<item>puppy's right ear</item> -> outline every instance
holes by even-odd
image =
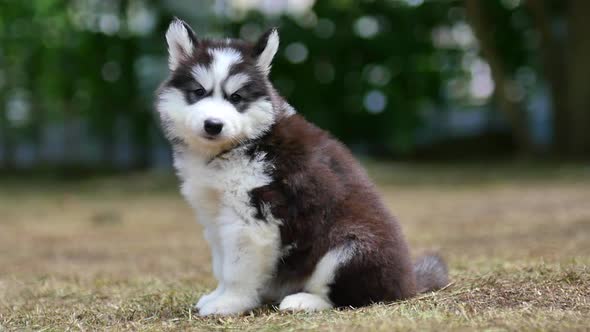
[[[169,67],[171,71],[175,70],[179,65],[181,61],[190,58],[198,45],[198,40],[192,28],[185,22],[177,18],[175,18],[171,23],[166,34],[166,38],[168,46],[169,58]]]

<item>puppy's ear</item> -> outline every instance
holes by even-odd
[[[279,45],[279,37],[278,30],[275,26],[261,36],[255,45],[254,50],[254,55],[257,60],[257,65],[260,70],[264,73],[268,75],[270,71],[272,61],[278,49]]]
[[[169,67],[171,71],[176,69],[181,61],[190,57],[193,53],[198,44],[198,40],[192,28],[185,22],[177,18],[175,18],[170,24],[166,34],[166,38],[168,46],[169,58]]]

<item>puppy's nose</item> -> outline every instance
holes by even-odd
[[[204,129],[207,134],[212,135],[214,136],[219,134],[222,130],[223,126],[223,124],[220,120],[216,119],[206,119],[204,123]]]

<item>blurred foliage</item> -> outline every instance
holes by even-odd
[[[63,123],[65,128],[64,151],[69,154],[75,149],[81,158],[95,156],[107,163],[113,160],[112,151],[115,147],[115,129],[118,120],[125,119],[130,124],[131,136],[137,148],[135,158],[136,166],[147,166],[147,152],[149,148],[149,130],[153,123],[151,112],[151,91],[141,91],[141,78],[137,70],[139,55],[162,54],[166,49],[161,46],[153,48],[154,43],[161,44],[161,35],[139,35],[131,30],[129,16],[137,1],[106,2],[49,0],[45,1],[0,1],[1,45],[2,55],[0,65],[3,80],[4,117],[0,131],[3,135],[5,161],[9,162],[17,142],[32,141],[40,148],[44,127],[52,123]],[[70,126],[78,126],[83,118],[88,125],[87,134],[99,144],[92,146],[80,146],[79,137],[69,137]]]
[[[163,144],[153,113],[153,92],[166,73],[166,48],[163,36],[171,17],[179,16],[191,23],[200,36],[232,36],[253,40],[269,26],[280,26],[282,44],[271,75],[279,91],[307,118],[332,132],[359,152],[410,155],[420,144],[419,133],[439,112],[492,104],[493,83],[486,83],[491,71],[480,56],[478,44],[468,24],[469,20],[461,1],[434,1],[380,0],[368,1],[325,0],[316,2],[311,10],[297,13],[282,12],[265,15],[257,11],[240,12],[227,1],[129,0],[54,0],[34,1],[0,0],[0,156],[5,168],[11,168],[19,159],[35,164],[99,163],[100,167],[116,167],[117,158],[127,160],[126,168],[143,168],[154,164],[154,148]],[[484,6],[492,27],[493,42],[517,97],[525,102],[539,86],[542,66],[539,54],[539,36],[522,1],[486,1]],[[484,83],[477,92],[470,91],[478,79]],[[551,12],[562,13],[563,6],[552,4]]]

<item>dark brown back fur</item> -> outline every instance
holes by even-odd
[[[330,249],[345,245],[355,247],[354,254],[346,266],[337,271],[334,283],[331,287],[330,298],[338,306],[359,306],[381,301],[389,301],[411,297],[416,293],[415,278],[407,246],[397,221],[389,214],[368,177],[346,147],[325,132],[307,121],[298,114],[280,119],[270,132],[254,146],[252,153],[264,151],[275,168],[272,172],[273,182],[252,192],[252,203],[260,210],[259,217],[263,218],[262,203],[270,204],[273,215],[282,220],[281,237],[283,246],[293,246],[288,255],[279,262],[277,277],[285,281],[300,280],[309,277],[317,263]]]

